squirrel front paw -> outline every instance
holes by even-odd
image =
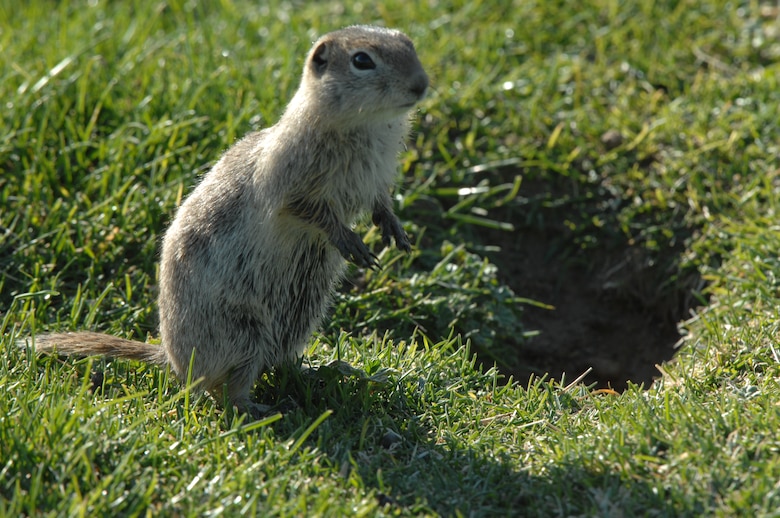
[[[380,230],[382,237],[382,242],[384,246],[391,247],[391,236],[395,241],[397,248],[405,252],[411,252],[411,243],[400,221],[393,213],[386,209],[382,208],[378,208],[373,212],[372,219],[374,223]]]
[[[380,267],[377,256],[373,254],[363,242],[361,238],[355,233],[350,231],[344,234],[333,243],[345,259],[352,262],[358,266],[373,269],[377,269]]]

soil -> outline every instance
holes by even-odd
[[[612,285],[607,275],[611,261],[602,260],[603,271],[595,271],[595,267],[561,265],[550,259],[545,237],[537,235],[527,235],[521,240],[512,240],[504,243],[501,252],[494,259],[504,273],[505,280],[517,294],[551,306],[547,309],[529,305],[523,310],[524,327],[535,333],[516,347],[517,357],[506,363],[520,366],[507,370],[517,379],[526,379],[532,374],[540,375],[546,373],[552,378],[572,380],[590,368],[586,381],[618,390],[624,389],[629,381],[647,386],[660,374],[656,366],[674,357],[680,336],[675,319],[666,309],[646,306]]]
[[[523,228],[519,221],[514,232],[488,232],[483,238],[483,243],[500,249],[490,257],[498,266],[503,279],[517,295],[551,306],[546,308],[529,305],[523,309],[523,325],[533,335],[516,343],[514,358],[508,358],[502,370],[523,383],[532,375],[571,381],[592,368],[584,381],[604,388],[625,389],[629,382],[647,387],[661,374],[656,366],[673,358],[682,337],[677,325],[689,316],[694,290],[702,283],[697,272],[680,273],[679,268],[679,247],[670,246],[663,254],[650,257],[635,245],[613,240],[601,247],[578,249],[576,243],[566,242],[566,230],[571,223],[571,213],[549,209],[544,215],[544,228]]]

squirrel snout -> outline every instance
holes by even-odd
[[[424,95],[428,87],[429,83],[429,79],[427,75],[424,71],[420,70],[415,76],[411,78],[410,84],[410,91],[417,96],[418,99],[421,99]]]

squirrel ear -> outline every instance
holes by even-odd
[[[323,74],[327,67],[328,47],[326,43],[321,43],[313,52],[311,56],[311,65],[312,69],[315,74],[319,75]]]

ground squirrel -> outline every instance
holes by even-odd
[[[315,42],[306,59],[299,88],[276,126],[249,134],[229,148],[181,206],[163,240],[159,282],[160,346],[89,332],[61,333],[36,336],[35,346],[38,351],[82,355],[108,355],[170,366],[180,379],[186,379],[192,358],[192,379],[202,379],[202,386],[220,402],[225,397],[240,410],[258,418],[269,409],[250,400],[252,385],[264,370],[299,356],[326,309],[334,286],[349,260],[363,267],[377,267],[377,259],[351,228],[357,217],[369,210],[386,246],[394,240],[400,250],[411,251],[409,239],[391,208],[390,190],[397,174],[397,157],[409,129],[409,112],[427,91],[428,79],[410,39],[400,31],[368,26],[353,26],[327,34]]]

